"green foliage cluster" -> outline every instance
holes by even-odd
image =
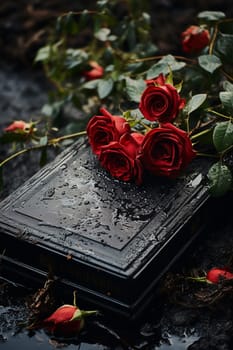
[[[151,28],[149,11],[144,2],[140,2],[133,0],[123,1],[109,0],[98,0],[95,9],[63,14],[57,20],[56,27],[51,35],[47,45],[39,50],[34,62],[42,63],[48,78],[56,87],[50,96],[50,103],[43,107],[43,113],[54,122],[61,116],[64,106],[71,103],[76,108],[84,113],[87,121],[93,114],[97,113],[100,106],[104,105],[114,114],[119,114],[119,110],[127,117],[140,118],[138,103],[146,84],[145,80],[155,78],[160,74],[169,75],[180,93],[186,100],[186,105],[175,122],[177,126],[187,131],[199,155],[213,157],[213,163],[208,173],[210,190],[214,196],[222,195],[233,188],[231,153],[233,146],[233,20],[225,17],[224,13],[207,11],[201,12],[198,16],[199,25],[209,30],[210,36],[209,46],[196,55],[186,57],[182,56],[174,56],[170,54],[163,56],[156,55],[158,50],[151,38]],[[88,70],[90,61],[94,61],[104,68],[104,76],[88,81],[82,73]],[[83,124],[76,123],[75,131],[83,130]],[[42,147],[49,145],[49,138],[46,144]],[[71,138],[77,135],[72,133]]]

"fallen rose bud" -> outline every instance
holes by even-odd
[[[104,68],[98,64],[98,63],[94,61],[90,61],[89,64],[89,66],[93,69],[91,69],[87,71],[83,72],[83,75],[87,78],[85,79],[91,80],[98,79],[102,77],[104,73]]]
[[[207,282],[214,283],[218,283],[222,280],[228,280],[233,279],[233,273],[228,270],[229,269],[217,268],[213,268],[207,272],[206,277]]]
[[[56,335],[67,337],[71,337],[76,335],[83,329],[84,325],[84,318],[90,315],[97,314],[97,310],[91,311],[86,311],[80,310],[77,306],[71,305],[63,305],[55,311],[47,318],[43,320],[40,324],[41,327],[46,329],[49,332]]]
[[[32,123],[27,123],[21,120],[17,121],[15,121],[3,130],[7,132],[19,133],[23,133],[27,134],[31,132],[32,132],[33,128],[34,128],[34,124]]]

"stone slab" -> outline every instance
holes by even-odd
[[[78,289],[79,296],[103,308],[131,317],[143,310],[153,296],[154,288],[160,278],[203,229],[209,196],[207,187],[202,182],[207,164],[195,160],[185,174],[176,180],[155,179],[149,177],[141,187],[113,179],[99,165],[85,140],[74,144],[30,179],[0,204],[0,224],[2,260],[4,266],[33,277],[39,276],[43,277],[52,272],[66,286]]]

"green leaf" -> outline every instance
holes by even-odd
[[[156,77],[161,73],[163,73],[165,75],[169,74],[171,70],[172,72],[182,69],[184,66],[185,68],[186,63],[181,61],[178,62],[172,55],[168,55],[166,56],[165,56],[150,68],[147,73],[147,79],[151,79]]]
[[[50,58],[51,50],[51,46],[49,45],[44,47],[43,47],[39,49],[34,60],[36,62],[42,61],[46,61]]]
[[[218,162],[214,164],[213,164],[211,168],[209,170],[207,176],[209,180],[210,191],[213,196],[218,197],[223,195],[231,189],[232,185],[232,176],[231,172],[227,166],[223,165],[219,162]]]
[[[88,55],[84,50],[78,49],[72,49],[70,48],[66,50],[66,56],[64,64],[67,69],[71,69],[75,68],[83,63],[88,59]]]
[[[139,102],[140,102],[141,97],[142,93],[145,89],[146,88],[146,84],[144,80],[142,79],[135,80],[128,77],[125,79],[126,83],[126,92],[130,100],[130,101]]]
[[[227,34],[220,32],[218,32],[218,34],[215,46],[215,51],[221,56],[222,60],[227,62],[231,64],[233,64],[233,35],[231,34]]]
[[[197,16],[198,19],[210,21],[217,21],[226,17],[226,16],[223,12],[219,11],[204,11],[200,12]]]
[[[214,129],[213,136],[213,142],[215,147],[218,152],[222,152],[233,144],[233,125],[230,120],[225,122],[223,122],[217,123]]]
[[[232,92],[233,92],[233,84],[228,81],[224,81],[223,83],[223,87],[225,91]]]
[[[192,97],[188,102],[185,108],[185,112],[188,114],[190,114],[194,111],[198,109],[205,101],[207,97],[207,94],[199,94],[192,96]]]
[[[223,91],[225,92],[220,92],[219,96],[222,103],[225,108],[231,113],[233,112],[233,91]]]
[[[96,89],[100,80],[101,79],[93,79],[95,80],[91,80],[87,82],[85,82],[82,86],[83,88],[93,90],[91,89]]]
[[[111,31],[109,28],[102,28],[99,30],[94,34],[95,38],[99,40],[104,42],[108,40],[108,37]]]
[[[73,35],[78,33],[79,29],[77,22],[75,21],[73,12],[70,11],[65,17],[64,20],[64,25],[66,32]]]
[[[221,67],[222,63],[218,56],[212,55],[201,55],[203,56],[199,56],[198,59],[199,64],[201,67],[202,68],[212,74],[214,71],[220,67]]]
[[[109,95],[113,88],[113,82],[112,78],[108,78],[110,79],[100,79],[98,83],[97,89],[98,93],[100,99],[103,99]]]
[[[39,142],[41,146],[43,146],[47,145],[48,141],[48,137],[46,136],[42,136],[44,137],[41,137]]]
[[[55,118],[58,116],[61,111],[63,107],[65,102],[63,101],[59,101],[55,102],[46,104],[42,107],[41,112],[42,114],[48,117]]]

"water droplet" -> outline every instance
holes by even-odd
[[[66,168],[67,170],[67,164],[65,163],[63,163],[60,167],[60,168],[63,172]]]

